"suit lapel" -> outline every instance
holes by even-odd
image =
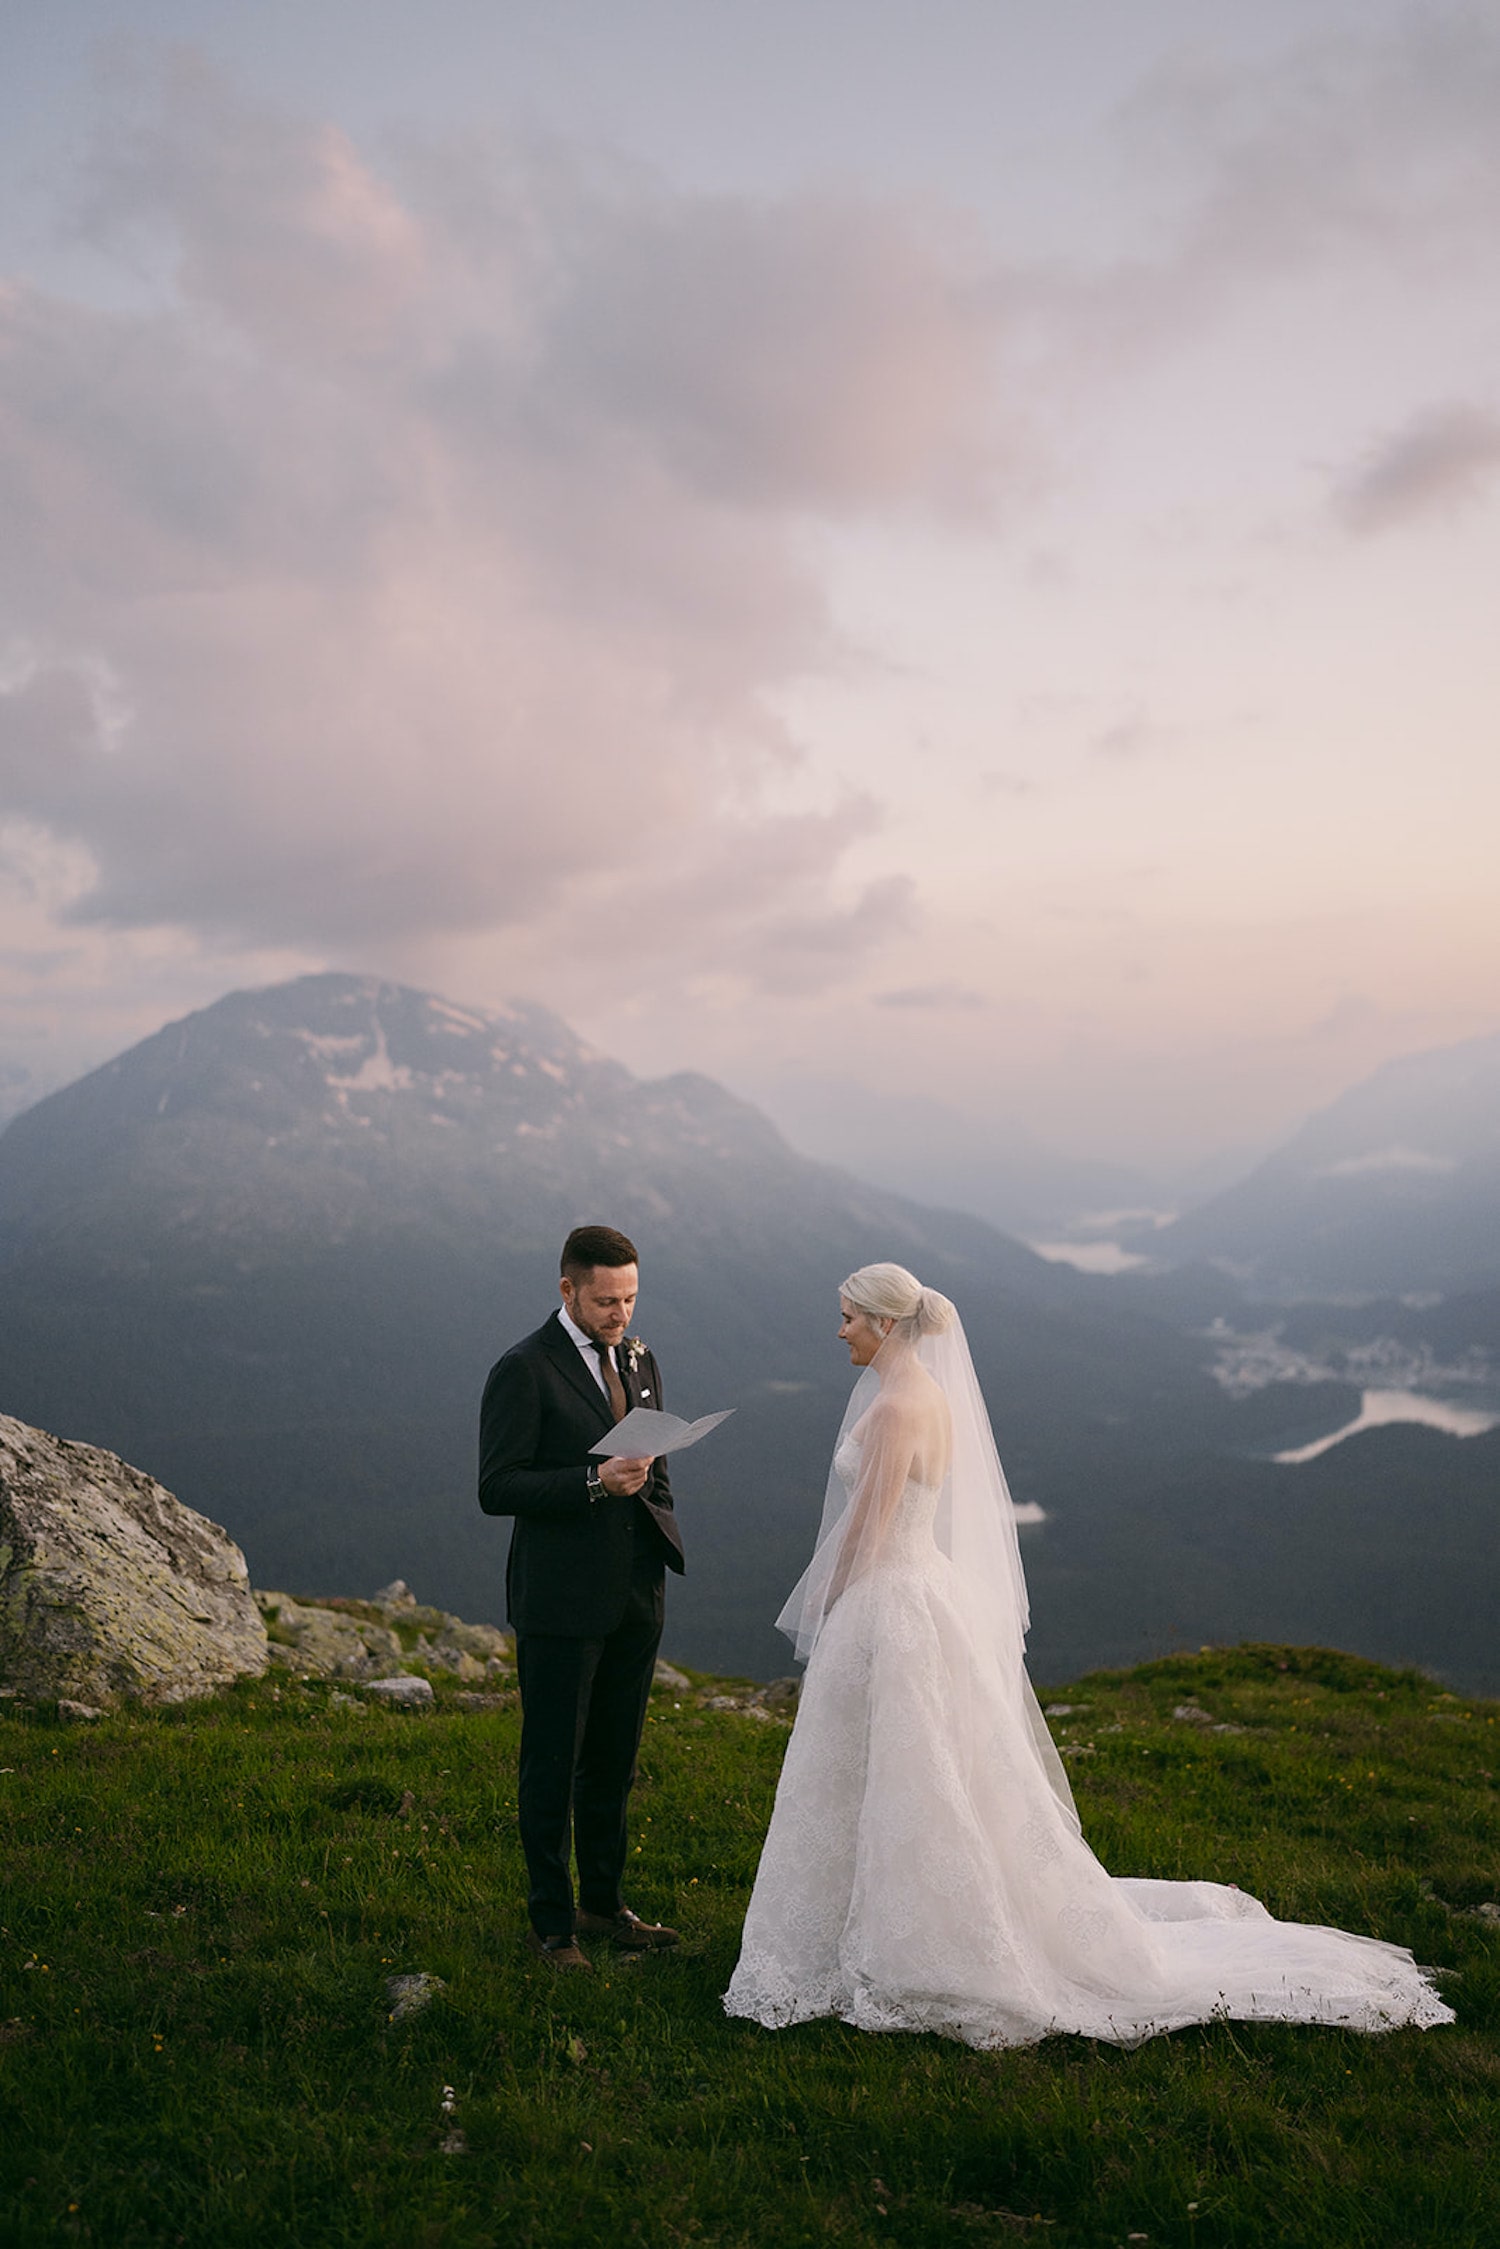
[[[649,1391],[643,1387],[639,1368],[645,1365],[644,1355],[638,1362],[623,1349],[617,1356],[628,1405],[632,1408],[641,1404],[653,1410],[660,1410],[653,1383]],[[683,1543],[670,1502],[664,1504],[650,1495],[650,1483],[641,1495],[641,1501],[656,1523],[659,1530],[676,1550],[679,1556],[683,1556]]]
[[[602,1429],[613,1427],[613,1416],[604,1393],[585,1365],[577,1347],[562,1327],[558,1316],[554,1313],[542,1331],[542,1343],[560,1372],[594,1412]]]

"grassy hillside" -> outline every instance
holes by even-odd
[[[441,1707],[425,1717],[334,1705],[327,1686],[248,1684],[211,1703],[64,1728],[40,1712],[0,1718],[0,1806],[7,1860],[0,1933],[0,2234],[7,2242],[452,2249],[560,2243],[1183,2245],[1183,2249],[1493,2249],[1500,2223],[1500,1920],[1477,1910],[1500,1899],[1499,1708],[1440,1694],[1425,1678],[1322,1652],[1256,1647],[1092,1676],[1056,1698],[1082,1707],[1057,1720],[1091,1840],[1114,1871],[1237,1880],[1281,1914],[1391,1937],[1447,1972],[1456,2028],[1367,2039],[1323,2030],[1213,2025],[1123,2053],[1069,2037],[995,2056],[920,2037],[871,2038],[830,2023],[769,2035],[719,2010],[786,1734],[782,1727],[657,1691],[643,1749],[634,1903],[684,1928],[680,1954],[630,1963],[598,1949],[594,1976],[560,1978],[522,1952],[521,1870],[511,1825],[517,1714]],[[420,1969],[447,1988],[410,2021],[390,2021],[385,1979]],[[1189,1702],[1237,1733],[1173,1717]]]

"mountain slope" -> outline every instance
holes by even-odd
[[[1354,1638],[1372,1653],[1437,1664],[1481,1686],[1494,1674],[1489,1623],[1474,1616],[1477,1454],[1447,1439],[1407,1455],[1388,1431],[1363,1528],[1381,1567],[1351,1574],[1332,1468],[1282,1469],[1248,1456],[1266,1434],[1212,1379],[1201,1325],[1040,1259],[973,1217],[925,1209],[796,1155],[759,1113],[693,1074],[642,1083],[534,1006],[481,1012],[368,978],[326,975],[223,999],[37,1105],[0,1136],[0,1405],[30,1422],[118,1450],[232,1531],[260,1580],[294,1591],[408,1579],[425,1597],[473,1617],[501,1618],[506,1526],[481,1517],[474,1499],[476,1409],[487,1366],[556,1303],[557,1249],[569,1225],[598,1218],[624,1226],[642,1245],[641,1331],[660,1352],[675,1410],[738,1409],[677,1474],[691,1570],[670,1598],[669,1651],[706,1669],[775,1675],[789,1652],[770,1624],[809,1553],[850,1371],[835,1336],[837,1284],[858,1263],[894,1255],[959,1301],[1015,1495],[1048,1516],[1025,1536],[1040,1677],[1251,1630],[1273,1638],[1292,1609],[1302,1637]],[[1347,1387],[1332,1381],[1296,1392],[1297,1442],[1349,1418]],[[1440,1538],[1425,1539],[1411,1478],[1444,1498]],[[1298,1525],[1295,1587],[1278,1558],[1286,1523]],[[1360,1633],[1343,1625],[1367,1595]]]
[[[784,1651],[768,1629],[817,1519],[827,1453],[849,1382],[835,1334],[837,1283],[858,1262],[890,1254],[962,1299],[977,1346],[1016,1402],[1020,1454],[1040,1443],[1063,1379],[1112,1381],[1113,1343],[1066,1276],[976,1221],[922,1210],[795,1155],[759,1114],[696,1075],[642,1084],[537,1007],[481,1013],[371,979],[324,975],[226,999],[155,1036],[25,1114],[0,1139],[0,1391],[11,1411],[122,1451],[234,1530],[264,1577],[296,1585],[409,1577],[438,1599],[474,1606],[474,1572],[488,1577],[487,1612],[499,1612],[505,1531],[479,1517],[473,1499],[473,1428],[487,1364],[556,1302],[556,1249],[572,1223],[607,1218],[642,1242],[642,1330],[662,1354],[674,1404],[696,1412],[734,1403],[738,1415],[682,1475],[696,1567],[677,1607],[680,1645],[704,1643],[726,1667],[779,1665]],[[1145,1353],[1165,1380],[1200,1387],[1192,1353],[1165,1329],[1146,1329]]]
[[[1291,1141],[1243,1180],[1139,1244],[1155,1259],[1177,1265],[1203,1258],[1224,1261],[1258,1289],[1328,1294],[1478,1291],[1500,1284],[1500,1037],[1491,1037],[1394,1061],[1309,1120]]]

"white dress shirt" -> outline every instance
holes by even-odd
[[[608,1392],[600,1361],[600,1346],[573,1320],[564,1304],[559,1307],[559,1319],[564,1330],[576,1345],[597,1386],[607,1398]],[[618,1369],[612,1346],[605,1346],[612,1364]]]

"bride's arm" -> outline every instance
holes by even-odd
[[[827,1604],[830,1608],[850,1583],[870,1566],[879,1551],[898,1502],[917,1461],[925,1431],[924,1418],[913,1401],[882,1393],[863,1420],[859,1470],[851,1493],[836,1561],[829,1580]]]

